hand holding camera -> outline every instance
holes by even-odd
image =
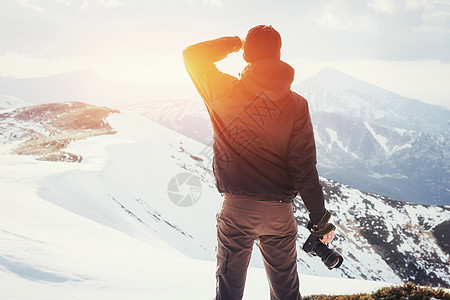
[[[328,233],[324,235],[323,236],[323,237],[319,239],[322,243],[327,244],[331,243],[335,236],[334,231],[335,230],[333,230]]]
[[[311,234],[306,241],[303,246],[303,250],[309,254],[315,256],[319,256],[324,264],[331,270],[331,269],[340,267],[343,261],[342,255],[336,251],[332,249],[328,248],[328,246],[320,241],[319,242],[319,237],[315,236]]]
[[[322,261],[330,270],[334,268],[340,267],[343,262],[343,258],[341,254],[336,251],[332,249],[328,248],[327,244],[333,240],[335,227],[334,225],[328,222],[331,216],[330,212],[326,211],[324,215],[318,223],[313,225],[310,221],[308,227],[311,233],[306,241],[303,246],[303,250],[309,254],[315,256],[319,256],[322,260]]]

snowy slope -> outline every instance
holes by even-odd
[[[168,299],[213,299],[215,286],[214,277],[215,266],[213,262],[196,260],[191,259],[169,247],[155,238],[146,243],[58,207],[37,196],[35,189],[24,183],[4,184],[4,176],[0,190],[5,197],[0,203],[0,281],[2,285],[0,292],[0,299],[59,299]],[[304,295],[315,293],[344,293],[369,291],[388,284],[385,283],[357,280],[323,278],[328,286],[318,285],[318,278],[314,276],[301,275],[302,291]],[[264,270],[250,267],[244,299],[269,299]],[[29,173],[31,164],[42,169],[44,163],[16,157],[2,157],[1,164],[6,158],[9,163],[14,162],[14,168]]]
[[[153,219],[146,209],[146,205],[157,211],[170,222],[182,229],[188,235],[193,237],[190,244],[183,241],[181,245],[164,233],[160,237],[184,252],[196,258],[213,259],[215,240],[215,214],[221,201],[214,188],[214,183],[210,168],[211,152],[209,147],[148,121],[140,116],[132,114],[123,114],[119,116],[112,116],[109,121],[118,132],[117,136],[134,142],[108,147],[113,158],[100,175],[73,175],[83,179],[80,183],[74,184],[72,178],[59,177],[56,181],[51,180],[51,185],[65,188],[45,188],[43,194],[48,199],[63,199],[83,189],[84,182],[96,183],[96,195],[89,198],[102,199],[110,202],[111,198],[120,199],[122,205],[140,219],[143,226],[152,227],[151,223]],[[342,233],[335,245],[346,255],[348,263],[340,269],[331,272],[326,269],[319,260],[308,258],[299,247],[300,263],[302,272],[324,276],[338,276],[399,282],[403,280],[411,280],[422,283],[447,284],[450,280],[448,276],[449,266],[445,263],[450,258],[437,245],[431,229],[443,221],[450,219],[450,209],[446,207],[425,206],[404,203],[361,192],[353,188],[323,179],[323,185],[328,192],[327,199]],[[173,176],[187,171],[202,180],[202,194],[200,200],[194,205],[188,208],[175,206],[168,199],[167,190],[168,184]],[[395,247],[384,250],[391,240],[387,239],[385,244],[377,241],[370,234],[370,224],[368,220],[386,227],[381,236],[390,230],[403,238]],[[299,204],[299,245],[306,239],[307,235],[304,226],[307,214]],[[415,253],[399,244],[416,245],[418,239],[423,241]],[[256,251],[252,265],[261,266],[261,258]],[[407,269],[411,261],[416,261],[411,271],[399,272],[399,266]],[[124,173],[128,179],[126,184],[122,184]],[[381,208],[390,210],[383,214],[379,213]],[[421,217],[414,214],[409,211],[420,211]],[[394,255],[396,251],[401,253],[400,258]],[[348,211],[340,207],[354,207]],[[362,243],[366,245],[363,249],[358,245]],[[332,196],[342,194],[342,197]],[[79,151],[87,147],[82,146]],[[389,256],[395,256],[390,260]]]
[[[118,133],[91,137],[72,142],[66,150],[84,157],[80,163],[54,162],[36,160],[37,156],[29,156],[4,154],[0,155],[0,195],[0,267],[0,299],[128,299],[206,299],[214,295],[214,261],[195,260],[186,256],[212,257],[215,236],[214,215],[220,203],[220,197],[210,185],[210,174],[199,163],[199,157],[188,154],[188,150],[201,154],[204,146],[134,114],[113,114],[107,120]],[[302,293],[344,293],[368,291],[387,284],[380,282],[326,278],[302,275]],[[167,184],[173,175],[188,170],[202,179],[202,194],[200,200],[192,207],[179,207],[170,201],[167,194]],[[264,270],[259,268],[250,268],[244,299],[268,299],[268,288]]]
[[[193,258],[213,261],[215,242],[215,215],[220,206],[221,198],[214,188],[214,181],[211,170],[211,148],[157,124],[138,114],[132,113],[111,114],[106,120],[116,133],[74,140],[63,150],[83,157],[81,163],[54,163],[48,162],[25,164],[29,168],[40,172],[20,171],[13,162],[2,176],[13,183],[16,179],[8,178],[29,173],[36,177],[28,180],[35,188],[38,196],[70,211],[113,229],[147,242],[152,243],[154,236]],[[342,268],[332,271],[327,270],[319,259],[309,257],[299,248],[308,235],[305,227],[307,214],[301,202],[296,202],[296,215],[299,226],[298,247],[300,272],[306,274],[376,280],[392,282],[413,281],[423,284],[449,285],[449,254],[443,251],[437,242],[433,231],[436,226],[450,219],[450,208],[409,204],[362,192],[350,187],[322,178],[327,201],[338,229],[338,237],[333,245],[345,255],[346,260]],[[170,183],[177,174],[192,174],[200,180],[198,200],[193,206],[184,207],[174,204],[170,197]],[[263,266],[257,248],[251,261],[252,266]],[[194,194],[188,189],[194,186],[181,185],[179,194]],[[39,170],[44,166],[52,167],[50,174]],[[46,106],[48,116],[57,106]],[[34,118],[26,125],[35,129]],[[3,137],[2,141],[7,144],[9,139]],[[7,159],[1,167],[8,166]],[[103,110],[103,114],[109,114],[108,110]]]
[[[210,148],[133,113],[120,113],[107,118],[117,134],[81,140],[69,144],[65,151],[83,157],[82,168],[74,167],[42,178],[39,185],[38,195],[73,212],[147,242],[149,232],[191,257],[214,261],[215,231],[215,216],[221,200],[214,188],[214,181],[210,170],[211,154]],[[346,256],[346,262],[341,269],[329,272],[317,258],[310,258],[299,248],[299,266],[302,273],[399,282],[403,280],[412,280],[420,283],[447,284],[449,267],[444,263],[449,257],[438,246],[431,230],[441,222],[450,219],[448,208],[417,206],[389,200],[385,198],[363,193],[354,189],[322,178],[329,207],[333,209],[334,216],[341,233],[334,244]],[[201,197],[195,205],[181,208],[170,201],[167,186],[174,176],[186,172],[201,179]],[[308,236],[305,227],[307,213],[298,201],[296,214],[299,225],[299,247]],[[40,128],[45,136],[52,123],[44,122],[46,127],[41,129],[43,118],[31,118],[24,128]],[[45,116],[53,115],[62,116],[51,112],[62,110],[60,105],[44,105],[39,111]],[[255,251],[252,262],[252,266],[262,266],[259,251]],[[398,243],[392,244],[391,234],[403,237]],[[409,249],[420,240],[420,247],[416,252]],[[370,230],[374,224],[379,224],[377,232]],[[409,211],[420,210],[420,217]],[[381,239],[377,239],[372,234],[380,234]],[[77,104],[69,107],[77,107],[77,111],[82,108]],[[94,109],[86,105],[87,112]],[[109,110],[102,110],[105,115],[109,114]],[[385,213],[378,213],[382,206]],[[10,124],[11,118],[3,118]],[[12,115],[23,115],[17,112]]]
[[[125,111],[136,112],[155,122],[180,133],[193,139],[201,142],[206,145],[211,145],[212,141],[211,139],[213,132],[210,120],[203,102],[198,100],[187,100],[174,99],[170,100],[152,101],[143,103],[130,105],[122,107]]]
[[[31,103],[15,97],[3,94],[0,94],[0,110],[12,109],[14,108],[23,107],[29,105],[31,105]]]
[[[346,259],[345,264],[335,272],[345,276],[375,280],[394,281],[399,280],[428,284],[448,286],[450,281],[450,266],[448,262],[450,258],[450,253],[436,242],[438,238],[445,241],[446,237],[441,237],[436,234],[434,228],[439,225],[450,220],[450,206],[427,206],[392,200],[386,197],[363,192],[351,187],[321,177],[326,201],[326,207],[332,211],[333,219],[338,229],[338,235],[333,245]],[[307,224],[305,208],[297,202],[297,208],[300,213],[296,215],[298,224]],[[307,232],[302,225],[298,230],[303,232],[306,238]],[[313,273],[322,268],[312,267]],[[300,257],[303,258],[304,254],[300,252]]]
[[[211,263],[193,260],[174,250],[154,237],[143,242],[82,217],[46,201],[36,195],[36,188],[30,187],[32,179],[26,184],[5,184],[2,179],[1,192],[5,197],[1,200],[0,221],[0,281],[2,285],[0,292],[0,299],[129,299],[147,299],[152,296],[156,299],[181,299],[185,294],[186,299],[211,298],[214,284],[213,279],[208,277],[215,269]],[[43,170],[42,161],[39,165],[29,160],[10,158],[7,162],[16,162],[12,168],[27,172],[31,170],[26,163]],[[199,281],[186,282],[185,277],[198,279]],[[203,289],[199,289],[200,282],[206,285]],[[174,289],[174,279],[177,285]]]

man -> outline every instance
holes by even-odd
[[[183,55],[186,68],[195,86],[205,102],[214,130],[214,149],[213,169],[218,191],[224,194],[222,208],[217,217],[217,239],[216,299],[234,300],[242,299],[247,269],[255,239],[262,254],[270,286],[271,299],[283,300],[300,299],[296,246],[297,226],[293,213],[292,203],[298,192],[309,211],[310,220],[308,227],[313,235],[322,236],[321,242],[328,243],[334,238],[334,226],[328,222],[331,214],[325,209],[323,194],[317,173],[315,144],[307,100],[290,90],[295,71],[287,64],[280,60],[281,38],[278,32],[271,26],[260,25],[250,29],[244,42],[238,37],[225,37],[192,45],[184,50]],[[246,66],[239,79],[219,71],[214,63],[223,59],[230,53],[239,51],[242,47]]]

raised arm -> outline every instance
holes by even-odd
[[[207,104],[211,103],[215,99],[221,96],[221,94],[228,90],[231,85],[235,84],[238,80],[237,78],[219,71],[215,65],[216,62],[226,58],[229,53],[240,51],[242,44],[241,39],[236,36],[234,37],[224,37],[199,43],[188,47],[183,51],[183,55],[185,66],[195,86],[200,94]]]

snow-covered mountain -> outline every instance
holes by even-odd
[[[318,112],[323,112],[334,113],[350,117],[355,120],[361,120],[386,126],[397,127],[406,130],[441,132],[448,132],[449,121],[450,117],[450,110],[444,107],[429,104],[416,100],[403,97],[395,93],[380,88],[350,76],[334,68],[326,68],[292,88],[299,92],[309,100],[310,111],[313,113]]]
[[[32,105],[32,104],[28,102],[23,100],[16,97],[11,96],[2,94],[0,94],[0,110],[12,109],[13,108],[23,107],[28,105]]]
[[[221,197],[214,188],[214,181],[210,167],[211,153],[210,147],[148,120],[140,114],[129,112],[114,113],[101,108],[101,119],[116,133],[75,139],[64,145],[63,151],[75,154],[83,158],[79,163],[38,161],[31,159],[41,157],[36,155],[31,158],[3,153],[0,157],[3,171],[0,180],[5,189],[30,191],[38,197],[76,214],[153,245],[161,240],[192,258],[213,261],[215,242],[215,215],[220,206]],[[300,273],[304,274],[394,282],[411,281],[422,284],[450,285],[450,275],[448,238],[450,213],[450,207],[413,204],[393,200],[373,194],[369,194],[321,177],[326,196],[327,206],[333,213],[333,220],[338,228],[336,241],[331,245],[344,255],[345,261],[341,268],[329,271],[317,257],[310,257],[300,249],[308,234],[305,227],[307,214],[300,200],[295,203],[296,218],[299,225],[298,248]],[[56,128],[72,115],[69,107],[79,105],[75,112],[83,111],[82,104],[63,103],[66,114],[53,112],[59,105],[44,105],[35,111],[39,113],[23,122],[21,126],[52,132],[51,123]],[[7,118],[0,114],[0,124],[12,124],[25,108],[8,112]],[[0,133],[2,148],[11,143],[17,145],[17,137],[5,134],[3,129]],[[261,257],[255,245],[251,266],[262,267]],[[181,205],[172,195],[192,200],[191,205]],[[179,178],[188,178],[184,183],[172,184]],[[41,120],[47,120],[45,129],[41,128]],[[79,127],[74,127],[74,136],[79,134]],[[94,108],[87,105],[83,108],[88,112]],[[58,116],[49,122],[48,115]],[[83,129],[88,132],[93,129],[88,126]]]
[[[416,203],[446,205],[450,205],[450,183],[448,176],[450,169],[450,132],[449,127],[450,113],[449,109],[406,98],[353,78],[337,70],[328,68],[293,88],[308,100],[315,130],[319,173],[328,178],[357,187],[362,190],[388,196],[392,198]],[[182,100],[169,100],[165,101],[154,101],[126,107],[127,110],[138,112],[152,120],[208,145],[211,144],[212,130],[206,110],[202,101]]]
[[[194,100],[170,99],[172,100],[158,101],[153,101],[125,106],[121,106],[127,111],[138,113],[155,122],[191,138],[201,142],[206,145],[211,145],[213,132],[210,120],[208,115],[206,112],[206,108],[202,101]]]
[[[328,68],[293,88],[305,97],[309,102],[316,138],[319,166],[319,171],[325,176],[357,187],[363,190],[374,192],[402,200],[428,204],[450,204],[450,183],[448,176],[450,169],[450,110],[446,108],[427,104],[416,100],[405,98],[399,95],[376,87],[347,75],[335,69]]]
[[[4,94],[36,104],[65,101],[81,101],[96,105],[103,105],[114,106],[120,103],[135,103],[143,99],[156,98],[162,95],[156,94],[149,88],[143,85],[125,82],[118,82],[107,79],[96,72],[91,70],[79,70],[70,72],[35,78],[18,78],[10,76],[6,77],[0,76],[0,94]]]

